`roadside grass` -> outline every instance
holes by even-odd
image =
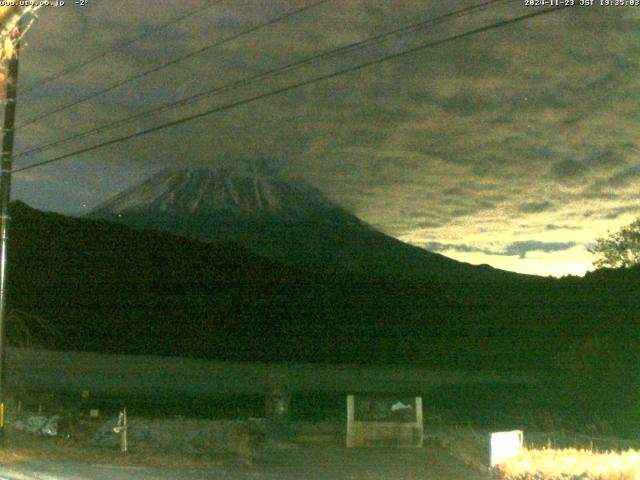
[[[505,461],[498,466],[495,471],[497,477],[506,480],[532,480],[536,479],[553,480],[631,480],[640,479],[640,451],[630,450],[623,452],[609,452],[601,453],[588,450],[568,449],[543,449],[539,450],[525,449],[516,457]]]
[[[479,431],[470,426],[444,427],[428,436],[426,446],[430,444],[441,447],[459,462],[479,472],[492,473],[495,477],[507,480],[633,480],[640,480],[640,442],[620,439],[613,437],[593,437],[583,434],[565,432],[532,433],[528,435],[525,430],[525,447],[518,457],[502,463],[498,468],[490,469],[489,465],[490,455],[489,431]]]

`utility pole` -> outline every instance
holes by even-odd
[[[5,109],[2,148],[0,159],[0,286],[0,445],[4,445],[5,441],[5,350],[4,345],[6,314],[7,280],[7,250],[10,194],[11,184],[13,151],[18,73],[19,41],[19,36],[13,54],[8,60],[8,69],[4,92],[4,101]],[[19,35],[21,26],[18,22],[17,30]]]

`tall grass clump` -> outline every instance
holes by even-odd
[[[505,461],[495,468],[497,478],[509,480],[630,480],[640,480],[640,451],[632,450],[618,453],[614,452],[599,453],[588,450],[570,449],[543,449],[539,450],[525,449],[516,457]]]

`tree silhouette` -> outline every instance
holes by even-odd
[[[598,268],[610,267],[612,268],[625,267],[629,267],[640,264],[640,217],[630,224],[613,233],[609,232],[606,237],[601,237],[596,239],[596,245],[589,249],[590,253],[601,256],[592,263]]]

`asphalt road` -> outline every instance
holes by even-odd
[[[343,447],[323,446],[264,450],[258,453],[252,466],[228,466],[204,470],[182,469],[163,469],[143,467],[99,465],[68,462],[55,462],[33,461],[13,464],[9,466],[0,466],[0,480],[188,480],[222,479],[227,480],[415,480],[489,480],[490,476],[472,469],[455,460],[442,449],[434,447],[427,447],[420,449],[347,449]]]
[[[139,480],[197,480],[217,478],[229,478],[214,472],[198,472],[186,470],[170,470],[144,467],[96,465],[66,462],[29,462],[7,466],[0,466],[0,480]]]

